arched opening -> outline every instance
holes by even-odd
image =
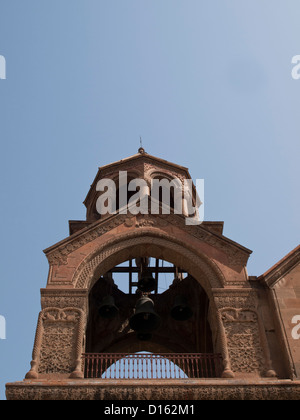
[[[150,192],[152,203],[152,210],[153,214],[173,214],[176,206],[178,214],[182,214],[182,185],[180,181],[161,175],[155,175],[152,180],[151,192]]]
[[[211,328],[208,319],[209,299],[204,290],[194,278],[180,268],[161,260],[152,258],[149,262],[148,269],[156,282],[155,289],[146,295],[154,302],[153,312],[157,313],[160,319],[160,327],[153,332],[150,342],[152,347],[156,343],[155,351],[159,352],[161,345],[170,351],[189,352],[199,352],[208,353],[213,351]],[[122,348],[122,352],[130,351],[134,349],[139,350],[140,340],[130,326],[130,321],[136,310],[137,301],[145,294],[138,290],[139,267],[135,260],[130,260],[123,264],[119,265],[108,272],[95,283],[89,295],[89,316],[87,332],[87,352],[96,352],[115,351]],[[188,319],[179,321],[172,317],[172,310],[176,305],[177,297],[183,297],[187,307],[191,309],[192,314]],[[105,318],[98,312],[107,296],[112,296],[114,305],[119,309],[113,318]]]
[[[143,374],[142,366],[152,367],[152,380],[162,374],[172,379],[172,371],[174,376],[181,377],[176,369],[180,369],[189,377],[212,377],[219,376],[220,370],[220,361],[219,356],[214,354],[214,349],[211,329],[208,317],[210,301],[205,291],[201,286],[188,272],[165,261],[155,258],[147,258],[147,271],[156,282],[154,289],[146,293],[140,291],[139,286],[141,263],[141,258],[129,260],[111,269],[94,284],[89,295],[89,313],[86,334],[86,365],[92,376],[101,377],[112,364],[115,375],[130,369],[130,363],[139,361],[139,365],[131,365]],[[143,297],[149,298],[154,305],[150,309],[150,315],[155,314],[160,320],[158,327],[146,334],[132,328],[132,320],[140,310],[142,317],[141,331],[143,328],[143,320],[144,312],[138,308],[138,303]],[[189,315],[182,318],[180,302],[184,302],[183,307],[187,307]],[[107,307],[107,301],[109,309],[113,311],[113,317],[102,310]],[[127,361],[125,365],[116,365],[121,359]],[[126,372],[128,378],[135,373]],[[142,356],[133,356],[142,352]],[[159,369],[160,374],[154,372]]]
[[[219,325],[212,290],[222,288],[225,282],[224,276],[216,264],[203,254],[187,246],[188,240],[184,243],[178,238],[167,236],[162,232],[155,232],[144,229],[138,229],[131,233],[127,233],[126,237],[118,236],[113,238],[91,254],[81,263],[73,277],[73,283],[76,289],[88,289],[89,293],[87,318],[83,351],[85,358],[90,355],[125,353],[130,354],[145,351],[156,353],[170,353],[207,354],[217,358],[220,351],[224,354],[220,339]],[[172,282],[166,291],[158,289],[161,293],[151,293],[155,310],[162,319],[161,327],[155,331],[145,347],[144,343],[137,339],[137,333],[130,328],[129,321],[133,314],[139,296],[135,293],[128,293],[128,271],[119,281],[115,282],[116,269],[124,265],[128,267],[138,258],[152,258],[152,266],[155,272],[156,259],[172,264],[183,277],[182,282]],[[181,290],[175,287],[181,287],[184,295],[189,290],[191,299],[202,299],[202,303],[196,302],[196,310],[193,316],[198,313],[201,321],[196,323],[194,318],[179,324],[170,318],[170,309],[174,303],[175,293]],[[112,319],[103,319],[99,317],[99,306],[104,297],[114,294],[114,303],[118,309],[118,316]],[[121,281],[123,288],[118,288]],[[204,316],[200,316],[204,309]]]
[[[92,289],[96,282],[114,267],[128,260],[140,257],[144,258],[149,256],[167,261],[180,267],[194,277],[204,289],[210,298],[212,295],[212,289],[222,288],[225,283],[224,275],[218,266],[210,259],[198,250],[190,249],[187,245],[189,238],[179,240],[176,236],[165,235],[162,231],[156,232],[141,230],[137,230],[130,233],[126,233],[125,237],[121,234],[108,241],[82,261],[74,274],[72,282],[76,289]],[[135,222],[132,223],[130,218],[130,226],[133,226]]]
[[[129,187],[132,182],[134,184],[135,179],[141,179],[139,178],[135,178],[133,175],[129,176],[127,174],[126,179],[126,184],[122,186],[121,184],[120,186],[120,182],[118,182],[116,196],[116,212],[122,211],[123,210],[127,207],[129,203],[131,198],[139,191],[139,187],[136,188],[131,191]],[[123,200],[120,200],[120,198],[123,194]]]

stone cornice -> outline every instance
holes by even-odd
[[[8,400],[123,400],[167,400],[171,401],[184,400],[273,400],[300,400],[300,381],[280,380],[251,380],[231,380],[227,379],[213,380],[154,380],[150,381],[138,380],[119,381],[115,380],[106,381],[100,380],[78,380],[30,381],[11,383],[6,385],[6,395]]]
[[[134,216],[130,214],[126,215],[117,214],[98,221],[85,228],[80,231],[49,248],[44,251],[50,264],[66,264],[68,256],[73,252],[88,243],[91,242],[104,234],[123,224],[127,228],[134,228],[138,229],[145,228],[162,229],[168,226],[175,226],[183,230],[198,239],[214,247],[228,255],[229,262],[233,264],[240,264],[245,266],[252,251],[240,245],[224,236],[205,228],[205,224],[196,226],[186,226],[185,221],[185,217],[180,215],[142,215]]]
[[[258,278],[258,280],[266,284],[269,288],[273,288],[276,284],[279,281],[291,271],[295,267],[300,264],[300,245],[291,252],[276,264],[269,270]]]

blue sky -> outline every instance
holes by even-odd
[[[40,302],[40,289],[46,286],[48,265],[42,250],[68,236],[68,219],[85,219],[85,209],[82,203],[98,167],[137,153],[141,134],[146,152],[190,168],[193,179],[204,178],[206,187],[205,207],[207,220],[221,220],[225,222],[224,234],[254,251],[248,267],[250,275],[260,275],[299,244],[300,219],[299,214],[299,143],[300,80],[291,79],[292,57],[300,54],[299,1],[295,0],[70,0],[60,1],[20,0],[8,1],[2,0],[0,18],[0,54],[7,59],[7,80],[0,80],[0,161],[1,215],[0,314],[7,320],[7,340],[0,340],[0,398],[4,399],[4,383],[22,379],[29,368]]]

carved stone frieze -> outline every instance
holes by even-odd
[[[257,309],[258,303],[258,296],[256,291],[248,288],[249,289],[217,289],[213,290],[214,299],[215,305],[216,303],[217,308],[221,309],[225,307],[230,307],[238,309],[244,308],[253,309]]]
[[[45,250],[49,263],[53,265],[58,264],[67,264],[67,260],[69,255],[81,247],[89,243],[123,223],[125,223],[126,219],[127,219],[126,215],[118,215],[118,217],[111,217],[106,220],[102,223],[97,222],[83,231],[76,234],[64,241],[59,245],[53,249]]]
[[[8,400],[101,400],[105,401],[140,400],[146,401],[161,400],[173,401],[194,400],[198,401],[209,400],[271,400],[275,401],[284,400],[300,400],[300,382],[286,381],[262,381],[258,384],[248,383],[236,380],[231,381],[222,379],[218,381],[177,381],[171,380],[162,382],[158,380],[151,381],[146,382],[142,380],[125,382],[111,381],[108,383],[104,381],[98,381],[91,383],[88,381],[64,382],[50,384],[41,382],[37,383],[16,383],[7,385],[6,395]]]
[[[205,228],[205,226],[186,226],[184,217],[172,214],[168,215],[142,215],[134,216],[130,214],[126,215],[121,215],[111,216],[106,219],[96,222],[92,225],[82,231],[63,241],[55,247],[50,248],[45,251],[50,264],[67,264],[68,257],[70,254],[86,244],[91,242],[106,233],[123,224],[126,227],[137,227],[135,228],[148,227],[159,229],[168,226],[175,226],[183,230],[187,233],[221,251],[228,257],[228,263],[235,267],[246,264],[249,257],[250,251],[238,246],[231,241],[216,234]]]
[[[83,310],[86,314],[87,311],[88,299],[88,291],[83,290],[75,290],[69,289],[65,290],[61,289],[57,290],[47,289],[42,289],[41,294],[41,303],[42,309],[45,309],[53,307],[61,309],[66,308],[75,308]]]

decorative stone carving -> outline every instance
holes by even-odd
[[[81,361],[82,345],[85,322],[84,314],[82,310],[75,308],[67,308],[63,309],[55,308],[47,308],[40,313],[33,354],[33,358],[30,372],[26,375],[26,379],[37,379],[40,374],[68,374],[72,377],[84,377],[81,368]]]
[[[156,380],[152,382],[140,380],[127,383],[123,381],[94,381],[92,382],[79,380],[75,382],[63,381],[59,384],[50,384],[46,382],[32,383],[22,383],[8,384],[6,393],[8,400],[107,400],[111,401],[134,400],[150,401],[157,400],[177,401],[192,400],[204,401],[205,400],[266,400],[274,401],[283,400],[293,400],[298,401],[300,398],[300,381],[260,381],[260,384],[247,383],[235,379],[233,384],[230,380],[221,379],[221,380],[206,382],[194,380],[190,383],[187,381],[164,381]]]
[[[225,290],[215,290],[215,301],[219,315],[220,331],[221,335],[220,340],[226,341],[222,343],[222,351],[224,360],[225,370],[230,373],[252,373],[268,377],[275,377],[276,375],[272,367],[268,345],[263,324],[257,310],[258,301],[256,292],[252,290]],[[222,335],[222,330],[225,335],[225,339]]]
[[[223,324],[226,332],[228,352],[231,362],[231,367],[234,372],[259,373],[263,372],[264,368],[264,358],[260,341],[260,337],[257,319],[257,315],[255,311],[231,308],[221,310]]]
[[[170,257],[175,261],[169,260],[193,275],[193,269],[202,271],[205,276],[204,281],[207,283],[202,285],[209,294],[212,288],[221,287],[225,282],[224,276],[214,263],[203,256],[202,258],[189,250],[175,238],[171,238],[170,235],[159,234],[155,234],[150,230],[148,231],[144,230],[139,233],[135,232],[128,236],[128,239],[122,241],[117,237],[112,240],[96,251],[81,264],[74,276],[73,281],[75,288],[80,289],[90,288],[96,280],[119,262],[109,263],[106,267],[105,262],[109,257],[116,256],[120,251],[134,247],[138,247],[138,250],[144,244],[149,246],[153,245],[169,251]],[[180,263],[176,259],[180,255]],[[160,259],[162,256],[158,256]],[[194,277],[197,278],[196,274]]]
[[[219,235],[205,228],[205,225],[195,226],[186,226],[184,217],[172,214],[168,215],[139,215],[136,217],[130,214],[126,215],[119,215],[111,216],[105,219],[96,222],[87,228],[81,231],[54,247],[45,250],[49,263],[53,265],[58,264],[67,264],[68,256],[82,246],[96,239],[100,236],[123,224],[127,227],[150,227],[156,230],[165,227],[169,225],[178,227],[192,236],[202,241],[223,252],[228,258],[229,263],[235,267],[242,266],[246,264],[249,257],[250,251]]]
[[[148,219],[150,218],[142,217],[138,217],[136,221],[135,227],[137,228],[146,227],[153,227],[155,225],[154,220]]]
[[[54,265],[57,264],[61,264],[66,265],[67,263],[68,257],[70,254],[86,244],[91,242],[107,232],[111,231],[114,228],[125,222],[127,218],[126,215],[118,215],[118,217],[111,216],[106,219],[94,223],[82,232],[83,231],[79,232],[66,240],[53,249],[51,248],[45,250],[49,263]]]
[[[53,308],[53,307],[61,309],[66,308],[74,308],[83,310],[85,314],[87,312],[88,298],[88,291],[76,290],[72,290],[68,289],[66,290],[60,289],[56,290],[50,289],[42,289],[41,294],[42,294],[41,299],[41,303],[42,309]]]

